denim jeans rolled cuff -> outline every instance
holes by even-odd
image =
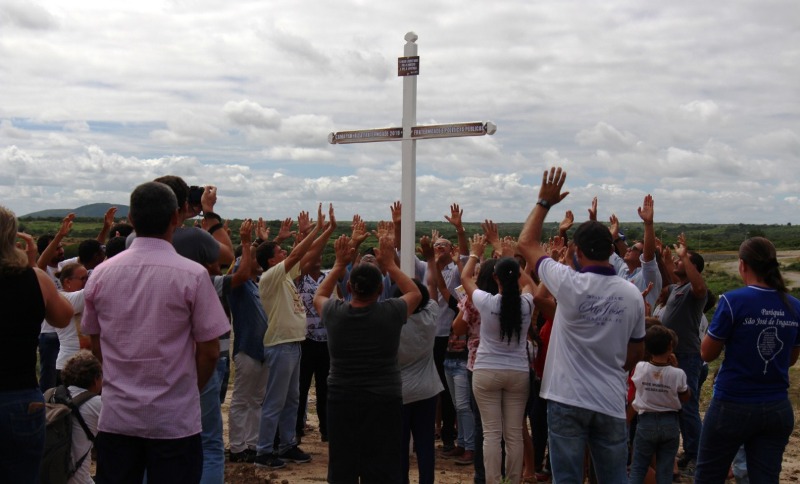
[[[629,484],[643,483],[651,462],[654,456],[656,460],[656,480],[660,483],[672,481],[672,475],[674,460],[678,451],[680,437],[678,412],[648,413],[638,414],[638,420],[633,448],[633,458],[630,470]]]
[[[627,428],[625,419],[613,417],[592,410],[548,400],[548,426],[551,469],[553,473],[554,482],[583,482],[583,467],[585,447],[588,443],[599,482],[627,482]]]
[[[746,456],[748,477],[753,482],[779,482],[783,454],[794,426],[794,415],[791,403],[788,399],[772,402],[756,403],[750,404],[729,402],[713,398],[706,413],[702,432],[695,476],[695,483],[720,482],[726,478],[729,466],[743,443]]]
[[[40,463],[43,455],[45,438],[45,408],[42,393],[38,388],[25,390],[0,392],[0,451],[0,481],[12,483],[39,483]]]

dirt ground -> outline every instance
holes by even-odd
[[[327,470],[327,443],[321,443],[319,432],[310,429],[302,439],[301,448],[312,455],[312,462],[304,464],[287,463],[284,469],[272,471],[257,468],[252,464],[226,464],[226,473],[225,482],[233,484],[286,484],[326,482]],[[800,481],[800,431],[796,427],[785,450],[780,482],[791,483]],[[453,459],[440,458],[437,454],[436,469],[436,481],[445,484],[464,484],[472,482],[472,466],[457,466]],[[712,263],[717,267],[722,267],[733,275],[738,276],[738,261],[735,255],[731,254],[730,260],[716,260]],[[795,395],[795,420],[800,419],[796,390],[800,387],[800,370],[793,368],[791,375],[792,382],[791,386]],[[783,272],[789,287],[800,287],[800,272]],[[800,256],[800,251],[786,251],[779,254],[780,261],[786,263],[797,260]],[[412,454],[410,478],[412,483],[417,483],[416,461]],[[312,409],[309,413],[309,425],[316,430],[317,422],[315,413]],[[223,406],[225,436],[227,440],[227,426],[228,406],[226,402]],[[309,407],[314,409],[312,385]],[[691,483],[692,479],[684,477],[682,482]],[[711,380],[705,385],[711,385]],[[701,408],[705,406],[701,401]]]

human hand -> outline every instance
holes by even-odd
[[[497,245],[500,241],[498,229],[496,224],[492,220],[487,219],[480,225],[488,242],[493,245]]]
[[[72,228],[75,217],[75,213],[69,213],[62,221],[61,227],[57,233],[58,238],[63,238],[67,236]]]
[[[328,214],[329,218],[330,230],[335,230],[337,226],[334,210],[332,203],[330,203],[329,206]]]
[[[434,250],[431,242],[431,238],[425,235],[420,238],[420,254],[428,261],[433,260],[434,256]]]
[[[335,263],[345,265],[349,263],[355,250],[351,243],[351,239],[344,234],[337,238],[334,244],[335,258]]]
[[[574,223],[574,215],[571,210],[567,210],[564,219],[560,222],[559,227],[559,233],[565,233],[571,228]]]
[[[312,220],[311,220],[307,211],[301,211],[298,216],[298,231],[297,229],[298,234],[306,235],[312,228],[313,226]]]
[[[396,201],[390,206],[392,221],[392,223],[397,224],[401,223],[401,201]]]
[[[212,185],[205,185],[203,193],[201,197],[201,205],[203,213],[212,212],[214,211],[214,207],[217,201],[217,188]]]
[[[256,227],[256,237],[262,241],[269,241],[270,230],[265,222],[262,217],[259,217]]]
[[[562,201],[569,193],[569,192],[560,193],[566,180],[566,172],[560,167],[552,167],[549,171],[545,171],[543,175],[542,182],[539,193],[539,199],[547,201],[550,207]]]
[[[287,239],[297,234],[297,232],[291,230],[293,222],[292,218],[286,218],[281,224],[278,235],[276,237],[276,241],[282,241]]]
[[[505,236],[501,241],[501,256],[506,257],[514,257],[517,253],[517,242],[515,238],[511,236]]]
[[[38,254],[38,250],[36,245],[33,240],[32,236],[26,233],[22,232],[17,232],[16,236],[21,239],[22,239],[22,243],[18,242],[16,244],[17,248],[24,251],[27,257],[29,267],[35,267],[37,262]]]
[[[677,243],[673,247],[677,256],[682,259],[688,256],[688,250],[684,233],[679,234]]]
[[[470,255],[475,255],[480,259],[484,256],[487,241],[485,236],[481,234],[474,234],[470,242]]]
[[[589,220],[596,221],[597,221],[598,197],[594,196],[592,201],[591,206],[588,210],[589,214]]]
[[[637,209],[638,214],[645,224],[645,225],[649,225],[653,224],[654,216],[654,204],[652,196],[649,194],[644,197],[643,205]]]
[[[248,246],[252,244],[252,239],[253,223],[252,219],[247,218],[243,221],[239,229],[239,233],[242,245],[248,245]]]
[[[459,206],[460,205],[453,203],[450,208],[451,214],[449,217],[445,214],[445,219],[453,225],[459,231],[463,229],[462,221],[463,211]]]
[[[110,207],[106,212],[104,216],[103,225],[105,229],[110,229],[114,222],[114,217],[118,207]]]
[[[612,213],[612,214],[609,219],[610,223],[610,225],[609,230],[614,240],[619,236],[619,221],[616,215]]]
[[[354,220],[352,226],[352,232],[350,240],[351,245],[357,247],[361,245],[362,242],[368,238],[370,234],[366,229],[366,225],[359,217],[357,222],[354,216]]]

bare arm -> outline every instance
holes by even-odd
[[[219,358],[219,339],[215,338],[205,342],[197,342],[195,355],[198,387],[201,391],[208,382],[215,370],[217,362]]]
[[[462,273],[461,282],[468,296],[471,298],[475,290],[478,289],[474,279],[474,271],[478,261],[480,261],[482,255],[484,254],[486,245],[486,236],[479,234],[474,234],[471,240],[470,254],[466,264]]]
[[[233,274],[231,282],[231,287],[239,287],[249,280],[251,276],[253,263],[252,250],[252,235],[253,221],[247,218],[241,225],[239,229],[242,248],[242,253],[239,265]]]
[[[37,264],[38,253],[36,245],[33,240],[32,236],[25,233],[17,232],[17,237],[24,241],[24,247],[22,246],[23,244],[17,243],[17,248],[24,251],[26,255],[29,267],[33,268],[37,267],[36,262]]]
[[[349,237],[345,235],[341,235],[334,243],[334,248],[336,256],[334,266],[319,286],[315,294],[313,301],[314,306],[318,314],[322,314],[323,308],[326,302],[330,299],[331,295],[339,280],[344,276],[348,262],[351,258],[351,254],[355,249],[351,246]]]
[[[70,303],[57,289],[52,279],[43,271],[39,269],[35,269],[45,306],[45,318],[48,323],[54,327],[61,328],[68,326],[74,313],[73,307]]]
[[[468,326],[467,322],[463,319],[464,313],[463,309],[458,312],[458,313],[452,324],[452,331],[455,336],[462,336],[468,334]]]
[[[284,261],[284,268],[287,273],[299,262],[300,262],[314,241],[316,235],[322,227],[323,220],[320,217],[317,222],[300,243],[298,243]]]
[[[567,174],[560,168],[553,167],[548,171],[544,172],[539,194],[539,200],[529,215],[522,230],[518,242],[518,249],[525,259],[529,268],[535,271],[537,260],[547,255],[540,243],[543,223],[550,208],[565,198],[570,192],[561,193]],[[596,211],[596,201],[594,205]]]
[[[691,291],[694,297],[698,299],[705,297],[707,293],[707,288],[704,279],[692,262],[686,245],[684,233],[678,236],[678,243],[675,247],[676,253],[683,263],[686,275],[691,285]]]
[[[403,295],[400,297],[407,303],[407,314],[410,315],[414,312],[421,301],[422,295],[413,280],[406,275],[398,266],[395,260],[394,242],[390,237],[386,235],[380,238],[378,247],[376,257],[380,266],[385,269]]]
[[[62,220],[62,224],[59,230],[43,252],[41,253],[37,262],[38,269],[46,270],[48,264],[52,259],[56,252],[64,237],[68,235],[72,227],[75,217],[75,213],[70,213]]]
[[[643,258],[646,263],[654,259],[655,255],[655,245],[654,214],[654,204],[652,196],[648,194],[644,199],[643,206],[638,208],[638,213],[644,224]]]
[[[446,220],[452,224],[456,229],[459,247],[459,254],[466,257],[469,253],[467,237],[462,223],[463,209],[460,209],[459,205],[454,203],[450,206],[451,214],[449,217],[445,215]]]
[[[110,207],[107,211],[104,216],[103,225],[96,239],[98,241],[102,244],[105,244],[111,227],[113,226],[114,220],[114,216],[117,210],[117,207]]]
[[[701,358],[706,362],[710,362],[716,360],[722,352],[724,348],[724,343],[721,341],[713,338],[706,334],[701,343]]]
[[[395,247],[398,251],[401,250],[401,221],[402,217],[401,202],[396,200],[390,207],[392,219],[392,223],[394,224],[394,239]]]
[[[325,224],[324,229],[320,235],[313,242],[308,251],[303,257],[300,263],[301,270],[303,274],[309,273],[314,262],[320,259],[323,251],[330,237],[336,228],[336,221],[332,204],[329,204],[329,222]],[[318,218],[324,220],[324,216],[321,211],[321,203],[318,210]]]

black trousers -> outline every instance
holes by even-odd
[[[447,348],[449,337],[436,337],[434,344],[434,362],[444,389],[439,395],[442,422],[441,433],[441,439],[444,445],[453,445],[457,435],[455,425],[456,413],[446,379],[443,365]]]
[[[94,443],[97,448],[97,462],[95,482],[99,484],[141,484],[146,469],[148,484],[194,484],[199,482],[202,474],[203,454],[200,434],[178,439],[150,439],[103,432],[99,432]]]
[[[327,379],[330,367],[330,359],[327,342],[319,342],[306,339],[301,344],[301,352],[298,413],[296,425],[296,431],[303,431],[308,397],[312,376],[314,377],[315,383],[317,413],[319,420],[319,431],[322,436],[327,436]]]

